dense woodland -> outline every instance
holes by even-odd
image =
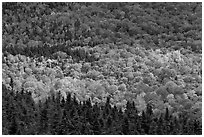
[[[58,95],[53,95],[46,99],[45,102],[40,102],[36,104],[32,98],[31,93],[22,91],[15,93],[12,91],[8,90],[3,85],[3,120],[2,118],[3,126],[3,134],[16,135],[14,134],[22,135],[26,134],[31,135],[96,135],[148,135],[163,135],[167,134],[176,135],[189,135],[202,134],[202,126],[199,121],[190,119],[185,113],[182,114],[177,118],[170,115],[166,107],[166,112],[159,117],[154,117],[151,105],[148,105],[146,111],[142,111],[142,115],[138,115],[138,111],[135,106],[134,102],[132,103],[129,102],[127,103],[125,112],[123,112],[115,106],[111,108],[109,97],[104,106],[100,106],[96,104],[92,105],[90,100],[82,102],[78,102],[75,97],[72,99],[71,94],[67,94],[66,99],[61,96],[59,91]]]
[[[157,2],[134,3],[130,2],[113,2],[108,3],[98,2],[80,2],[55,3],[45,2],[30,3],[20,2],[2,2],[2,134],[17,135],[65,135],[69,134],[76,135],[179,135],[202,135],[202,3],[196,2],[179,2],[175,3]]]
[[[144,46],[148,48],[158,47],[165,47],[167,48],[172,47],[176,49],[183,47],[192,49],[193,51],[200,52],[202,45],[201,47],[202,13],[201,3],[158,3],[151,3],[3,3],[3,47],[14,46],[19,48],[41,46],[45,43],[48,43],[52,45],[66,44],[70,46],[82,46],[86,45],[93,46],[103,43],[124,43],[129,45],[133,44],[138,40]],[[16,53],[23,53],[17,50]]]

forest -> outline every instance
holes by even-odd
[[[9,135],[124,135],[202,135],[202,2],[196,2],[74,2],[2,2],[2,135]]]

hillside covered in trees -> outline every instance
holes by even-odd
[[[128,2],[124,3],[120,2],[108,3],[99,2],[91,3],[77,3],[73,2],[61,3],[39,2],[35,3],[13,2],[2,2],[2,9],[2,114],[2,134],[42,134],[47,135],[60,134],[90,134],[116,135],[125,134],[172,134],[176,135],[181,134],[202,134],[202,3],[190,2],[165,3],[157,2],[134,3]]]

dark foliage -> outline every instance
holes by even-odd
[[[109,135],[111,134],[118,135],[122,134],[127,135],[148,134],[150,135],[167,134],[171,135],[176,134],[190,134],[194,135],[197,134],[202,135],[202,126],[199,120],[192,120],[184,114],[177,118],[174,117],[169,114],[168,109],[166,109],[166,113],[158,118],[153,115],[151,105],[148,105],[147,110],[142,112],[142,116],[139,116],[135,107],[134,103],[127,102],[126,112],[122,112],[120,108],[118,111],[117,107],[111,107],[109,103],[109,98],[104,106],[100,106],[96,104],[92,105],[90,99],[84,102],[77,102],[75,96],[73,99],[69,93],[66,99],[62,98],[60,94],[54,95],[48,98],[44,103],[40,102],[36,105],[31,97],[31,93],[23,91],[15,93],[11,90],[9,90],[3,85],[2,93],[3,97],[2,104],[2,130],[2,134],[19,135],[24,135],[22,134],[31,135],[66,135],[70,134],[81,135],[102,135]]]
[[[69,48],[79,46],[81,47],[86,46],[93,47],[99,44],[116,43],[124,43],[130,45],[138,42],[147,48],[162,47],[178,49],[183,48],[189,48],[196,52],[202,52],[202,3],[198,3],[194,2],[190,3],[186,2],[170,3],[160,3],[156,2],[140,3],[92,3],[68,3],[45,3],[39,2],[35,3],[15,2],[3,2],[2,7],[2,42],[3,52],[7,51],[14,55],[16,54],[20,54],[28,56],[37,56],[42,55],[47,57],[58,51],[62,51],[75,58],[78,60],[87,56],[87,54],[83,55],[78,51],[73,51]],[[87,60],[93,59],[89,55]]]

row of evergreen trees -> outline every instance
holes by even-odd
[[[85,49],[83,48],[73,49],[73,47],[80,46],[82,47],[83,46],[79,44],[73,45],[72,43],[72,45],[65,43],[66,44],[51,45],[47,43],[46,43],[42,45],[30,46],[31,47],[27,46],[25,47],[10,45],[12,46],[3,47],[2,50],[3,53],[9,53],[13,55],[15,55],[19,54],[24,55],[30,57],[35,57],[37,58],[43,56],[49,58],[55,58],[51,56],[54,55],[52,54],[59,52],[63,52],[67,54],[67,55],[72,57],[73,58],[75,62],[80,62],[78,61],[84,60],[87,62],[93,62],[98,60],[93,56],[91,51],[89,52],[85,51]]]
[[[48,97],[46,101],[44,102],[35,103],[32,97],[30,92],[25,92],[23,91],[15,93],[11,90],[8,90],[3,84],[2,95],[2,134],[19,135],[25,134],[32,135],[46,135],[66,135],[70,134],[79,135],[100,135],[112,135],[110,134],[119,135],[131,135],[146,134],[151,135],[157,134],[161,135],[166,134],[173,134],[177,135],[182,134],[202,134],[202,126],[200,122],[196,120],[192,120],[184,114],[177,118],[170,115],[168,109],[166,109],[166,113],[159,117],[155,117],[152,111],[151,105],[148,105],[146,111],[143,111],[142,116],[139,115],[134,103],[129,102],[127,103],[125,112],[124,112],[116,107],[111,107],[109,103],[109,98],[104,106],[100,106],[96,104],[92,105],[90,100],[82,102],[78,102],[75,97],[73,97],[68,93],[66,99],[59,94]]]

